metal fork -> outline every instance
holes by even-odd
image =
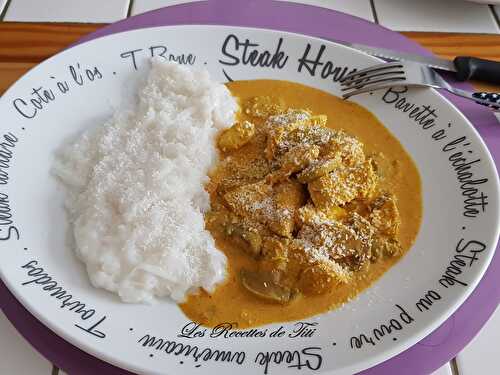
[[[459,89],[453,87],[432,69],[419,63],[409,62],[391,62],[379,64],[351,73],[340,80],[343,99],[346,99],[354,95],[397,86],[414,86],[439,88],[444,89],[454,94],[474,101],[480,104],[486,105],[496,110],[500,110],[500,95],[496,94],[480,93],[474,93]]]

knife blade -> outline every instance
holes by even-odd
[[[436,57],[432,57],[413,54],[391,50],[389,49],[374,47],[356,43],[350,43],[342,41],[335,41],[338,43],[359,50],[368,54],[374,56],[387,60],[398,61],[405,61],[422,63],[423,64],[436,69],[456,72],[457,70],[453,62],[449,60],[441,59]]]
[[[458,56],[452,61],[430,56],[425,56],[403,52],[356,43],[353,43],[337,40],[332,41],[383,59],[391,61],[407,61],[420,63],[435,69],[450,71],[456,73],[456,78],[460,81],[465,81],[471,79],[475,79],[491,83],[500,84],[500,62],[465,56]]]

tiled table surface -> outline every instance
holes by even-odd
[[[402,31],[435,31],[500,34],[500,30],[497,13],[500,17],[500,6],[492,6],[461,0],[291,0],[294,1],[338,10],[377,22],[392,29]],[[0,0],[0,9],[5,21],[44,22],[113,22],[124,18],[128,15],[133,15],[165,6],[188,2],[193,0],[46,0]]]
[[[492,6],[459,0],[300,0],[295,1],[338,10],[370,20],[392,29],[402,31],[450,32],[500,34],[500,6]],[[110,23],[137,14],[165,6],[188,2],[189,0],[12,0],[0,0],[0,21],[39,22],[65,22]],[[500,373],[497,363],[500,352],[500,308],[480,333],[458,356],[455,360],[436,371],[433,375],[492,375]],[[0,313],[0,375],[48,375],[63,374],[38,353],[20,336],[2,313]]]

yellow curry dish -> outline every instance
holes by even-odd
[[[355,103],[347,102],[325,92],[296,83],[270,80],[233,81],[227,85],[241,105],[236,124],[220,133],[217,139],[220,159],[212,173],[206,188],[210,195],[211,209],[205,216],[205,225],[214,237],[217,248],[224,252],[228,260],[228,277],[210,294],[204,291],[191,295],[180,307],[190,319],[208,327],[224,322],[237,323],[239,329],[271,323],[303,319],[328,311],[350,300],[376,280],[409,250],[419,230],[422,212],[420,178],[414,163],[398,141],[370,112]]]

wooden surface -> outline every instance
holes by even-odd
[[[71,24],[49,23],[44,24],[32,23],[18,23],[0,22],[0,95],[15,81],[23,74],[35,65],[60,51],[83,36],[103,26],[102,24]],[[458,55],[471,55],[477,57],[496,60],[500,61],[500,35],[437,33],[405,32],[402,33],[440,56],[450,59]],[[473,82],[477,90],[500,92],[500,86],[497,86]]]

